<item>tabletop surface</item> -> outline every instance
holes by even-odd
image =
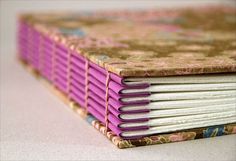
[[[1,48],[0,59],[1,64],[0,73],[0,105],[1,109],[0,114],[0,145],[1,151],[0,156],[0,160],[67,160],[159,160],[196,160],[221,161],[225,160],[230,161],[236,160],[236,135],[231,135],[205,139],[158,145],[148,146],[126,149],[119,149],[115,146],[106,138],[71,110],[67,106],[21,66],[16,60],[15,54],[14,33],[14,23],[11,24],[14,20],[7,17],[7,12],[1,14],[1,21],[5,21],[4,26],[1,22]],[[13,33],[8,33],[7,30],[13,31]],[[3,19],[4,14],[6,18]]]

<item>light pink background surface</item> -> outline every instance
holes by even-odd
[[[0,27],[0,34],[1,38],[0,45],[1,76],[0,81],[1,89],[0,98],[1,107],[0,116],[0,130],[1,136],[0,140],[1,148],[0,159],[3,160],[95,160],[159,160],[206,160],[210,161],[223,160],[236,160],[236,137],[235,135],[168,144],[150,146],[121,150],[117,148],[107,139],[70,110],[55,96],[20,66],[15,59],[15,39],[16,15],[19,11],[54,10],[58,9],[63,10],[87,10],[117,8],[144,8],[156,6],[161,7],[166,7],[186,5],[202,5],[206,3],[215,4],[220,4],[224,3],[233,5],[236,1],[206,0],[193,1],[181,0],[153,1],[108,1],[104,0],[98,1],[66,1],[60,0],[48,1],[44,0],[40,1],[2,0],[0,7],[0,14],[1,18]]]

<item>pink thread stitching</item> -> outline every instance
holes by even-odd
[[[106,83],[106,93],[105,97],[106,101],[105,99],[106,103],[105,110],[105,132],[109,131],[108,130],[109,121],[108,117],[109,113],[109,108],[108,110],[109,105],[108,100],[109,102],[109,86],[110,78],[110,74],[111,73],[107,72]]]

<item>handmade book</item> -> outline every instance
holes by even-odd
[[[236,8],[225,6],[209,6],[194,8],[136,10],[108,11],[67,13],[26,13],[19,16],[18,27],[18,56],[21,61],[53,89],[56,94],[78,113],[82,115],[86,120],[120,148],[124,148],[204,138],[236,133],[236,39],[235,35],[236,23]]]

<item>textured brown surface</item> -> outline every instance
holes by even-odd
[[[207,7],[203,8],[198,8],[175,10],[154,10],[134,12],[129,11],[89,13],[79,13],[37,14],[24,14],[21,19],[36,26],[38,30],[50,36],[59,42],[71,47],[92,61],[112,72],[124,77],[143,76],[161,76],[208,73],[236,72],[236,9],[228,7]]]

